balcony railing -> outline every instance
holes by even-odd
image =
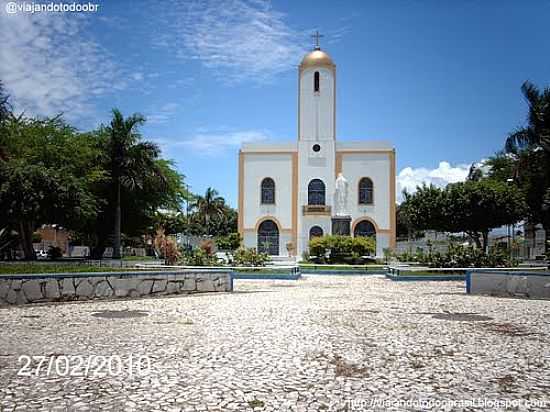
[[[303,205],[303,215],[331,215],[331,206],[327,205]]]

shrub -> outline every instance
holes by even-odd
[[[156,233],[153,244],[158,256],[165,258],[165,263],[169,265],[174,265],[178,260],[181,256],[181,251],[180,251],[174,238],[166,236],[163,228],[159,228]]]
[[[416,254],[406,252],[396,256],[399,261],[416,262],[432,267],[452,268],[453,267],[499,267],[514,266],[517,262],[511,261],[506,251],[497,247],[490,250],[486,255],[482,249],[476,248],[472,246],[463,246],[450,243],[446,253],[435,252],[426,254],[419,250]]]
[[[210,256],[214,255],[215,246],[214,242],[210,239],[205,239],[207,240],[202,240],[199,245],[200,250],[202,250],[205,254]]]
[[[264,266],[270,261],[270,257],[265,253],[260,253],[254,248],[239,248],[234,254],[234,264],[238,266]]]
[[[63,254],[61,248],[56,246],[50,246],[47,252],[48,259],[52,260],[56,260],[61,258]]]
[[[165,263],[168,265],[175,265],[178,260],[181,256],[181,252],[178,247],[176,241],[172,238],[167,238],[164,244],[163,252],[165,259]]]
[[[346,263],[350,264],[363,263],[364,256],[372,255],[375,250],[375,240],[370,237],[357,237],[353,238],[349,236],[333,236],[329,235],[327,236],[313,238],[309,243],[309,252],[311,256],[315,256],[314,261],[318,263],[327,263],[331,264],[338,263]]]
[[[158,257],[164,257],[164,246],[166,239],[166,237],[165,232],[163,228],[157,228],[155,236],[153,242],[153,246],[156,253]]]
[[[218,260],[214,255],[206,253],[203,249],[199,248],[195,249],[186,252],[180,262],[185,265],[194,266],[214,266],[218,264]]]
[[[220,237],[216,239],[216,244],[219,250],[232,252],[236,250],[241,246],[242,238],[239,233],[230,233],[229,235]]]
[[[374,237],[355,237],[352,241],[352,251],[360,257],[365,256],[370,256],[375,254],[376,247],[376,243]]]

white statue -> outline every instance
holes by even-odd
[[[335,211],[335,216],[349,216],[348,207],[348,181],[344,177],[342,173],[339,173],[335,183],[335,193],[334,197]]]

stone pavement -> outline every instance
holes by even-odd
[[[39,305],[0,308],[0,411],[8,410],[173,410],[196,411],[256,410],[279,411],[397,410],[501,410],[513,404],[520,410],[539,410],[550,407],[550,302],[465,295],[463,282],[393,282],[376,276],[308,276],[298,281],[235,281],[235,293],[204,294],[163,298]]]

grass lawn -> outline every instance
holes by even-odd
[[[124,256],[122,259],[122,260],[127,261],[153,261],[157,260],[161,261],[161,259],[156,259],[155,257],[151,256]]]
[[[328,265],[330,264],[316,264],[303,263],[299,264],[300,268],[305,269],[312,269],[321,271],[324,270],[330,270],[347,271],[345,270],[353,271],[362,270],[366,271],[373,270],[379,270],[386,266],[378,264],[358,265],[336,264]]]

